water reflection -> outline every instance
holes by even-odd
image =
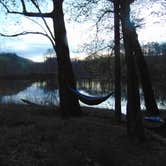
[[[46,81],[41,82],[37,82],[31,83],[31,85],[27,87],[23,90],[22,90],[15,94],[9,95],[4,95],[1,99],[1,103],[5,103],[5,104],[9,103],[13,103],[22,104],[21,98],[22,99],[24,99],[29,100],[35,103],[43,105],[58,105],[59,101],[59,97],[58,91],[56,86],[53,90],[53,88],[50,90],[47,85],[48,85]]]
[[[100,94],[98,95],[104,94],[113,90],[113,84],[110,83],[106,81],[90,80],[82,80],[78,82],[77,83],[77,87],[80,89],[95,95],[97,95]]]
[[[28,100],[29,100],[35,103],[45,105],[58,105],[59,101],[58,84],[56,80],[48,80],[39,82],[21,81],[13,81],[12,83],[8,81],[2,82],[1,81],[0,92],[0,102],[3,103],[12,103],[23,104],[21,100],[22,98]],[[105,95],[109,93],[114,90],[113,84],[112,84],[108,82],[103,82],[91,80],[82,80],[77,83],[77,86],[80,91],[85,94],[90,95]],[[162,84],[162,86],[157,84],[154,86],[154,90],[159,108],[166,109],[166,86]],[[98,105],[94,107],[103,108],[114,109],[114,96],[111,96],[108,100],[99,105]],[[122,112],[125,113],[126,107],[126,88],[127,87],[123,86],[122,91]],[[140,89],[141,99],[141,107],[145,109],[143,96],[142,92]],[[82,102],[81,105],[85,105]]]

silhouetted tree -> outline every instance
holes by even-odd
[[[60,88],[59,86],[60,96],[60,104],[62,112],[64,116],[68,115],[77,116],[81,114],[80,108],[77,97],[72,93],[70,91],[68,87],[69,86],[75,89],[76,88],[76,84],[73,71],[72,68],[72,66],[69,55],[69,49],[67,40],[65,24],[64,20],[63,7],[62,9],[63,0],[53,0],[53,14],[52,14],[54,30],[55,40],[56,46],[54,46],[54,50],[55,49],[57,54],[58,68],[58,73],[59,71],[58,77]]]
[[[20,1],[22,5],[22,10],[21,12],[15,11],[11,11],[6,4],[8,2],[4,0],[1,0],[0,2],[9,14],[18,14],[30,17],[38,17],[42,19],[49,33],[37,32],[23,32],[18,34],[10,35],[6,35],[2,34],[0,35],[14,37],[16,36],[28,34],[39,34],[48,37],[52,44],[57,56],[58,66],[58,75],[59,85],[60,105],[61,111],[63,116],[77,116],[81,114],[80,106],[77,97],[72,93],[70,91],[68,87],[69,86],[73,88],[76,88],[76,84],[73,72],[72,65],[70,60],[68,43],[66,33],[63,10],[63,0],[52,0],[53,8],[52,12],[47,13],[43,13],[38,5],[42,3],[42,0],[41,2],[34,0],[30,0],[30,1],[33,5],[38,11],[39,12],[28,12],[26,8],[26,2],[28,2],[29,1],[20,0]],[[46,21],[46,18],[51,18],[53,21],[53,32],[52,34],[51,30]]]
[[[126,20],[127,18],[126,24],[127,24],[129,28],[128,29],[128,34],[132,35],[131,36],[131,47],[133,52],[134,52],[136,59],[136,63],[138,67],[140,76],[141,84],[142,82],[142,87],[144,95],[145,103],[147,111],[151,115],[158,115],[159,113],[155,99],[153,90],[150,76],[149,72],[148,67],[145,60],[141,47],[139,43],[136,31],[134,24],[130,21],[130,19],[129,15],[126,15]]]
[[[144,137],[144,131],[141,119],[140,112],[140,101],[139,90],[138,77],[136,65],[136,58],[133,46],[132,44],[133,38],[132,31],[133,30],[131,26],[130,19],[130,4],[134,1],[128,0],[124,0],[126,1],[121,2],[120,6],[121,10],[121,19],[123,36],[125,51],[126,60],[127,68],[127,130],[128,134],[131,138],[135,137],[141,139],[145,138]]]
[[[114,39],[115,47],[114,45],[115,61],[115,116],[117,121],[120,121],[121,119],[121,70],[120,53],[120,23],[119,25],[120,21],[120,10],[119,6],[120,8],[119,0],[115,0],[117,1],[114,1]]]
[[[115,78],[115,116],[118,122],[119,121],[121,120],[121,72],[120,51],[120,42],[119,11],[119,0],[114,1],[110,0],[104,2],[101,0],[100,1],[96,0],[86,0],[84,1],[79,1],[73,2],[74,4],[74,8],[76,8],[72,10],[78,9],[76,10],[78,11],[73,14],[77,16],[74,18],[78,21],[82,20],[82,16],[86,21],[87,17],[92,17],[93,10],[96,14],[96,17],[92,19],[94,19],[94,24],[96,28],[96,35],[94,35],[94,40],[91,41],[90,44],[86,44],[82,47],[89,53],[90,53],[90,56],[96,55],[96,53],[101,54],[102,50],[104,52],[109,49],[110,52],[111,50],[111,54],[112,56],[112,51],[114,48],[115,62],[114,74]],[[107,38],[109,35],[109,39],[106,39],[102,40],[103,34],[106,30],[107,34]],[[114,42],[111,38],[112,35],[113,37],[113,28],[114,30]],[[112,18],[114,13],[114,25],[112,24],[113,20]],[[103,6],[100,4],[104,4],[105,8],[100,8]],[[96,8],[92,7],[95,6],[100,6]],[[108,70],[112,68],[111,67],[106,69]],[[108,77],[112,76],[110,73]],[[107,27],[106,27],[102,25],[107,25]],[[109,65],[111,65],[111,62],[110,64],[108,60]],[[114,3],[109,3],[112,2]]]

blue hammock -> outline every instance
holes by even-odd
[[[155,122],[164,123],[164,120],[160,118],[162,117],[157,116],[148,116],[144,117],[144,120],[151,121],[151,122]]]
[[[99,97],[89,96],[88,96],[81,93],[77,90],[69,87],[69,88],[73,94],[77,96],[79,100],[85,104],[90,105],[97,105],[103,102],[109,98],[114,92],[109,93],[108,95],[100,97],[102,96]]]

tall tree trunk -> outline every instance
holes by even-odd
[[[120,23],[119,25],[120,18],[119,13],[120,15],[119,6],[119,0],[115,0],[117,1],[114,1],[114,37],[115,45],[114,49],[115,53],[115,117],[117,121],[121,121],[121,71],[120,54]]]
[[[76,84],[73,71],[71,62],[69,54],[69,49],[68,44],[64,19],[63,8],[62,3],[63,5],[63,0],[54,0],[54,11],[53,22],[55,37],[55,41],[56,45],[54,49],[56,50],[58,65],[58,73],[59,87],[60,103],[61,113],[62,111],[62,116],[79,116],[81,113],[81,111],[79,103],[77,98],[74,94],[70,92],[69,87],[68,89],[69,86],[75,89],[76,88]]]
[[[144,128],[143,128],[141,115],[140,108],[140,103],[139,88],[137,72],[135,56],[135,52],[133,50],[132,45],[132,41],[131,28],[129,22],[130,24],[130,2],[126,1],[122,1],[124,2],[121,2],[121,19],[123,35],[124,44],[126,57],[127,69],[127,130],[128,134],[131,138],[135,137],[140,139],[144,139],[145,135],[144,134]]]
[[[151,81],[150,75],[148,69],[147,63],[146,62],[140,45],[138,39],[134,25],[135,24],[130,23],[131,25],[131,30],[132,40],[131,38],[132,44],[132,49],[133,47],[136,55],[136,60],[140,75],[140,79],[142,84],[143,93],[144,93],[145,104],[147,112],[151,115],[159,115],[159,111],[156,103],[154,94]]]

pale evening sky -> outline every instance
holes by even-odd
[[[36,35],[25,35],[27,36],[23,36],[16,38],[8,38],[0,37],[0,52],[14,52],[23,57],[28,58],[34,61],[43,61],[43,55],[47,50],[47,49],[52,47],[49,40],[46,38],[42,36]],[[163,10],[161,4],[157,3],[152,6],[152,7],[147,10],[141,10],[145,12],[139,14],[140,17],[144,17],[145,19],[143,28],[142,28],[137,31],[138,33],[139,41],[142,43],[153,42],[151,41],[158,42],[165,42],[166,40],[166,15],[159,16],[149,14],[153,11],[157,12]],[[92,26],[92,22],[83,23],[79,24],[79,23],[70,22],[66,21],[66,26],[68,39],[70,50],[71,58],[80,57],[84,57],[82,56],[86,53],[78,53],[77,50],[83,43],[88,41],[94,34],[94,32],[88,29]],[[0,28],[0,32],[11,34],[15,32],[21,32],[20,29],[23,30],[31,30],[36,31],[40,29],[40,27],[27,19],[27,18],[23,17],[19,17],[19,22],[23,22],[20,24],[11,24],[11,25],[8,29],[4,28]],[[2,19],[4,20],[1,20],[1,24],[2,26],[2,22],[5,26],[6,19]],[[49,19],[49,24],[51,28],[51,22]]]

